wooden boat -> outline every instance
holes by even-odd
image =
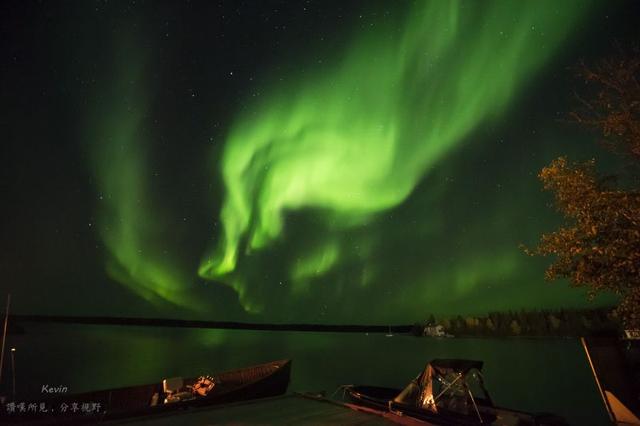
[[[38,424],[72,424],[95,423],[99,421],[148,415],[203,406],[213,405],[281,395],[286,392],[290,378],[291,360],[280,360],[208,376],[186,379],[177,378],[167,379],[160,383],[105,390],[73,395],[67,395],[24,403],[24,412],[17,406],[22,402],[18,401],[4,403],[0,415],[0,422]],[[44,404],[45,411],[41,411],[41,404]]]
[[[386,417],[389,413],[401,416],[407,416],[433,424],[452,426],[467,425],[471,426],[484,425],[559,426],[568,424],[561,418],[551,414],[533,414],[495,406],[484,386],[481,371],[483,363],[479,361],[452,359],[436,359],[427,364],[423,372],[404,389],[400,389],[372,386],[345,385],[343,388],[350,401],[357,407],[364,407]]]

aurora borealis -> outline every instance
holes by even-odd
[[[592,136],[559,120],[571,107],[574,81],[569,66],[606,55],[614,38],[628,39],[634,25],[624,19],[638,11],[631,3],[601,4],[586,2],[352,2],[199,2],[182,4],[143,2],[71,2],[61,5],[14,4],[2,20],[6,56],[2,74],[3,106],[2,123],[6,131],[3,178],[8,200],[3,222],[3,285],[16,295],[17,310],[27,313],[66,313],[243,320],[375,323],[418,320],[427,314],[450,315],[508,309],[585,306],[584,294],[561,283],[543,283],[544,260],[527,258],[518,244],[530,244],[560,221],[535,176],[540,168],[562,153],[581,158],[603,155]],[[34,34],[16,26],[18,21],[33,22]]]
[[[157,207],[158,200],[152,200],[153,191],[148,182],[149,167],[145,155],[148,142],[144,130],[143,119],[149,108],[144,92],[144,79],[138,62],[142,62],[141,57],[117,56],[113,78],[114,86],[107,93],[115,94],[116,100],[104,92],[97,95],[104,97],[105,107],[97,111],[87,127],[85,138],[98,193],[97,212],[97,229],[107,251],[105,267],[109,277],[122,284],[150,302],[166,301],[195,310],[200,304],[184,290],[189,282],[189,276],[174,266],[174,260],[170,254],[176,251],[166,239],[166,229],[172,226],[162,214],[162,209]]]
[[[283,233],[282,216],[286,210],[319,209],[337,226],[352,227],[368,220],[372,215],[391,209],[406,200],[420,179],[458,145],[471,130],[502,110],[520,86],[552,54],[587,7],[567,2],[551,15],[544,3],[524,3],[498,2],[489,7],[448,2],[419,4],[409,13],[402,32],[392,39],[388,30],[378,30],[353,43],[336,67],[308,77],[300,84],[275,90],[262,105],[250,110],[231,130],[222,159],[222,170],[227,192],[221,214],[224,232],[218,253],[204,262],[200,270],[201,276],[222,279],[236,268],[239,246],[244,237],[249,250],[259,250]],[[313,253],[295,258],[290,279],[295,283],[310,278],[322,279],[341,255],[340,245],[329,240],[311,249]],[[473,19],[482,22],[482,26],[472,26]],[[521,17],[517,22],[510,18],[515,15]],[[255,305],[247,300],[247,307]]]

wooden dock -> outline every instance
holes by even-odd
[[[324,425],[331,424],[349,426],[370,426],[400,424],[410,426],[430,426],[430,423],[389,414],[383,417],[365,409],[357,409],[349,404],[344,404],[321,398],[316,398],[299,394],[289,394],[279,397],[256,400],[233,404],[188,410],[182,412],[109,422],[102,424],[117,425],[163,426],[182,424],[193,426],[216,425],[242,426],[247,425]]]

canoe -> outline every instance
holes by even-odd
[[[356,407],[363,407],[387,418],[389,414],[406,416],[432,424],[448,426],[506,425],[535,426],[563,426],[567,424],[565,420],[556,415],[544,413],[534,414],[494,405],[485,387],[481,371],[483,363],[479,361],[465,360],[440,359],[431,361],[417,377],[403,389],[369,386],[344,385],[343,389],[346,397]]]
[[[267,363],[197,378],[171,378],[159,383],[96,391],[82,394],[68,395],[28,402],[17,401],[4,403],[0,415],[0,425],[5,422],[31,424],[72,424],[95,423],[100,421],[150,415],[171,411],[277,396],[285,393],[290,380],[291,360],[280,360]],[[174,388],[176,383],[181,383],[181,388]]]

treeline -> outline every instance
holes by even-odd
[[[429,326],[442,325],[446,333],[456,336],[562,336],[570,337],[608,335],[612,335],[620,332],[620,324],[612,312],[612,308],[604,309],[566,310],[542,310],[495,312],[490,313],[486,316],[456,316],[436,320],[435,316],[429,315],[425,321],[415,324],[412,333],[418,336],[423,335],[425,327]]]

